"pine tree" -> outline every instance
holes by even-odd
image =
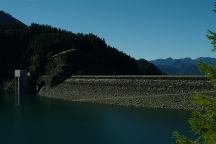
[[[173,133],[173,137],[174,137],[177,144],[216,144],[216,98],[212,97],[208,97],[200,94],[194,94],[193,97],[193,102],[198,106],[198,110],[194,110],[190,119],[189,118],[189,123],[192,131],[195,134],[196,138],[192,139],[187,138],[187,137],[176,132]],[[208,65],[204,63],[200,63],[199,67],[202,72],[211,80],[215,88],[216,88],[216,67],[213,67]],[[211,42],[213,46],[213,51],[215,51],[216,49],[216,33],[211,31],[209,31],[207,36],[210,41],[211,39]],[[216,7],[216,2],[215,4],[215,9]]]

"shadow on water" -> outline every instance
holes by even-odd
[[[32,144],[44,143],[61,144],[67,143],[84,144],[121,144],[119,143],[128,144],[163,144],[174,143],[170,136],[175,129],[186,134],[188,130],[187,120],[189,116],[189,112],[173,110],[161,110],[132,108],[113,106],[68,102],[66,101],[35,97],[34,100],[27,101],[18,106],[14,104],[14,99],[8,95],[3,95],[0,100],[0,133],[1,143]]]

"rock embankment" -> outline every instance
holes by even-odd
[[[164,76],[160,77],[152,76],[115,76],[117,77],[109,76],[75,76],[68,79],[62,83],[54,87],[51,87],[47,85],[40,90],[39,95],[48,97],[68,100],[73,101],[88,102],[104,104],[109,104],[129,106],[144,107],[160,108],[183,109],[193,109],[194,107],[191,102],[191,95],[194,93],[203,93],[207,95],[212,96],[216,93],[210,81],[205,77],[168,77]]]

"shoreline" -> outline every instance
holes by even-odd
[[[165,108],[157,107],[146,107],[148,106],[144,107],[140,106],[128,105],[123,105],[125,104],[120,105],[116,104],[104,103],[99,103],[91,101],[87,101],[79,100],[81,101],[76,100],[78,101],[64,99],[60,98],[54,97],[41,96],[40,98],[50,99],[55,100],[62,101],[74,104],[82,104],[93,105],[98,106],[96,105],[104,106],[117,107],[122,108],[126,108],[131,109],[129,108],[136,109],[144,109],[159,110],[169,110],[174,111],[178,110],[176,111],[192,112],[192,110],[195,110],[193,109],[181,109],[167,108],[163,107]]]
[[[142,108],[161,109],[168,109],[189,111],[199,109],[192,103],[191,102],[192,94],[185,94],[184,97],[185,98],[180,100],[182,101],[175,100],[173,99],[169,101],[166,101],[171,97],[167,97],[167,95],[159,97],[157,96],[142,97],[136,98],[131,97],[129,98],[119,97],[115,99],[111,98],[97,99],[79,99],[75,100],[68,98],[63,97],[43,96],[41,94],[41,97],[49,98],[67,101],[70,102],[88,103],[95,104],[107,105],[120,106],[129,107]],[[216,91],[212,92],[202,93],[203,94],[211,97],[211,94],[216,94]],[[182,96],[184,95],[174,95],[176,96]],[[173,95],[168,95],[172,97],[175,96]]]

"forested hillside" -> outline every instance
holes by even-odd
[[[0,55],[1,75],[1,80],[6,80],[13,77],[14,69],[26,69],[31,72],[32,77],[36,79],[42,75],[52,75],[60,77],[64,79],[72,75],[82,74],[89,75],[126,75],[130,74],[134,75],[145,74],[153,74],[151,75],[163,74],[155,66],[146,61],[145,60],[146,67],[140,67],[135,59],[116,49],[106,44],[105,40],[93,34],[85,34],[79,33],[77,34],[56,28],[47,25],[31,24],[31,26],[27,26],[19,23],[15,23],[11,26],[11,22],[9,25],[5,24],[0,27],[0,43],[1,51]]]

